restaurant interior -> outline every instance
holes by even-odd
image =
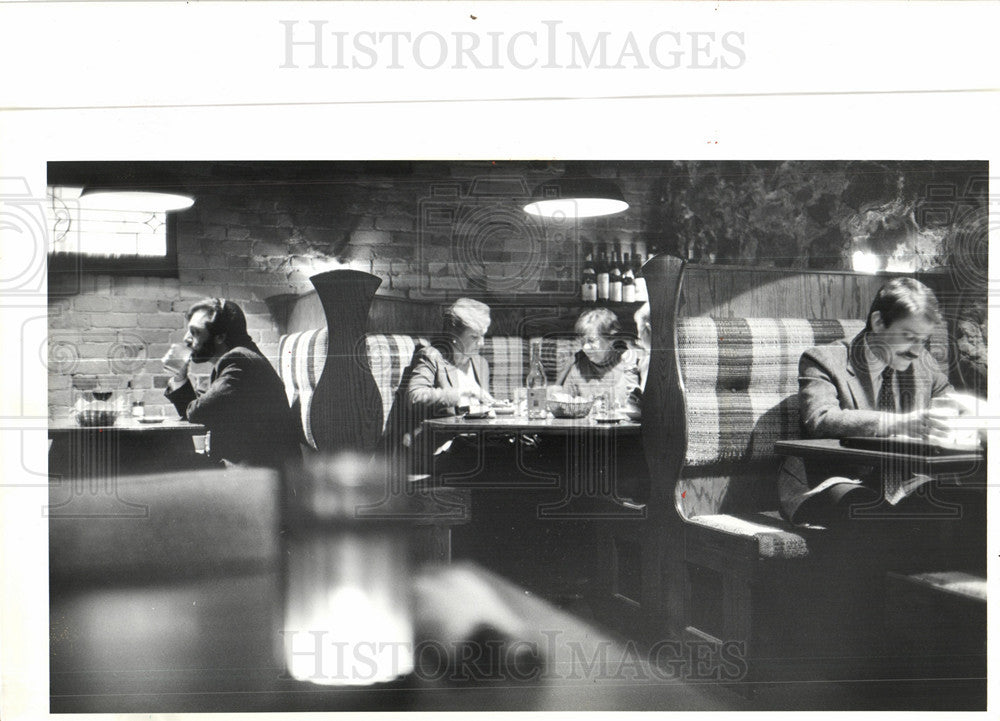
[[[877,290],[891,278],[916,278],[934,291],[944,317],[925,346],[957,392],[986,403],[988,165],[972,161],[437,161],[63,161],[48,163],[48,309],[50,710],[54,713],[155,713],[281,711],[986,710],[986,443],[942,454],[900,448],[859,450],[803,437],[798,411],[798,361],[804,350],[861,333]],[[221,460],[212,450],[211,424],[187,421],[165,393],[174,387],[163,358],[189,336],[187,310],[206,297],[239,304],[250,336],[281,382],[298,457],[270,468]],[[436,454],[419,463],[388,440],[418,350],[440,338],[451,308],[462,297],[488,305],[489,325],[476,351],[489,368],[488,401],[458,404],[412,423]],[[874,505],[847,530],[791,523],[779,513],[779,477],[791,457],[814,469],[842,461],[928,477],[927,513],[901,517]],[[561,378],[588,350],[577,320],[596,309],[611,311],[617,342],[644,362],[638,394],[561,392]],[[188,373],[200,394],[217,382],[212,362],[194,362]]]

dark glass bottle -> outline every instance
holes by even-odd
[[[607,301],[609,296],[609,266],[607,254],[603,247],[600,251],[596,270],[597,274],[597,299],[600,301]]]
[[[593,251],[587,253],[584,263],[582,272],[581,289],[581,300],[584,302],[596,302],[597,298],[597,276],[593,260]]]
[[[636,302],[647,302],[649,301],[645,278],[642,275],[642,270],[643,260],[641,254],[635,253],[633,262],[634,264],[635,286],[635,298]]]
[[[609,292],[608,301],[618,303],[622,302],[622,273],[621,262],[617,246],[614,246],[612,252],[611,266],[609,270]]]
[[[623,263],[624,271],[622,275],[622,301],[626,303],[634,303],[636,299],[635,277],[633,267],[629,253],[623,253]]]

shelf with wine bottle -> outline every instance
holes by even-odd
[[[644,280],[641,275],[643,257],[634,245],[616,242],[611,242],[606,244],[595,243],[589,247],[582,262],[581,279],[579,298],[582,303],[612,307],[620,305],[629,306],[646,302],[648,298]]]

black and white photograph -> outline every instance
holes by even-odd
[[[996,498],[987,452],[998,418],[990,402],[989,323],[995,292],[988,242],[996,231],[995,140],[987,132],[998,101],[981,63],[959,80],[920,52],[944,8],[875,2],[867,19],[856,3],[623,3],[621,16],[600,24],[605,3],[415,3],[250,3],[239,21],[219,3],[117,3],[126,18],[160,21],[162,31],[190,27],[190,55],[159,56],[132,35],[97,47],[75,75],[101,70],[88,95],[73,82],[47,100],[41,83],[15,82],[0,112],[0,221],[5,259],[0,288],[7,366],[4,390],[2,709],[8,718],[241,713],[335,717],[356,712],[970,712],[983,717],[994,707],[988,597],[998,551],[986,517]],[[839,63],[768,23],[780,9],[858,33],[833,35],[831,51],[858,50]],[[979,41],[997,8],[959,2],[955,11]],[[0,10],[40,28],[57,3]],[[879,73],[893,50],[908,72],[887,79]],[[85,41],[62,28],[61,63]],[[869,42],[894,21],[903,29],[879,48]]]
[[[985,707],[985,452],[979,432],[986,391],[987,163],[972,161],[771,161],[51,162],[47,169],[56,249],[49,257],[49,477],[50,707],[54,713],[286,710],[601,710],[768,708],[974,709]]]

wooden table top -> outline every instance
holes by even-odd
[[[73,431],[83,431],[102,432],[111,431],[133,433],[155,433],[187,431],[193,434],[207,432],[205,426],[198,424],[191,423],[178,417],[167,417],[158,422],[154,421],[141,422],[132,417],[122,417],[114,425],[98,426],[82,426],[70,419],[62,419],[49,421],[49,435],[60,434]]]
[[[944,455],[924,455],[893,452],[844,446],[839,439],[802,439],[779,441],[775,443],[775,453],[800,457],[806,460],[822,460],[846,462],[869,465],[892,463],[897,465],[904,464],[914,472],[932,474],[943,474],[966,471],[983,464],[985,457],[984,452],[951,453]]]
[[[507,431],[512,433],[535,434],[571,435],[585,433],[592,433],[626,435],[638,435],[641,430],[641,423],[624,418],[616,423],[600,423],[592,416],[579,419],[547,418],[543,420],[532,420],[522,416],[512,415],[499,415],[491,418],[467,418],[463,416],[453,416],[424,420],[424,427],[433,430],[446,430],[455,432],[470,431]]]

